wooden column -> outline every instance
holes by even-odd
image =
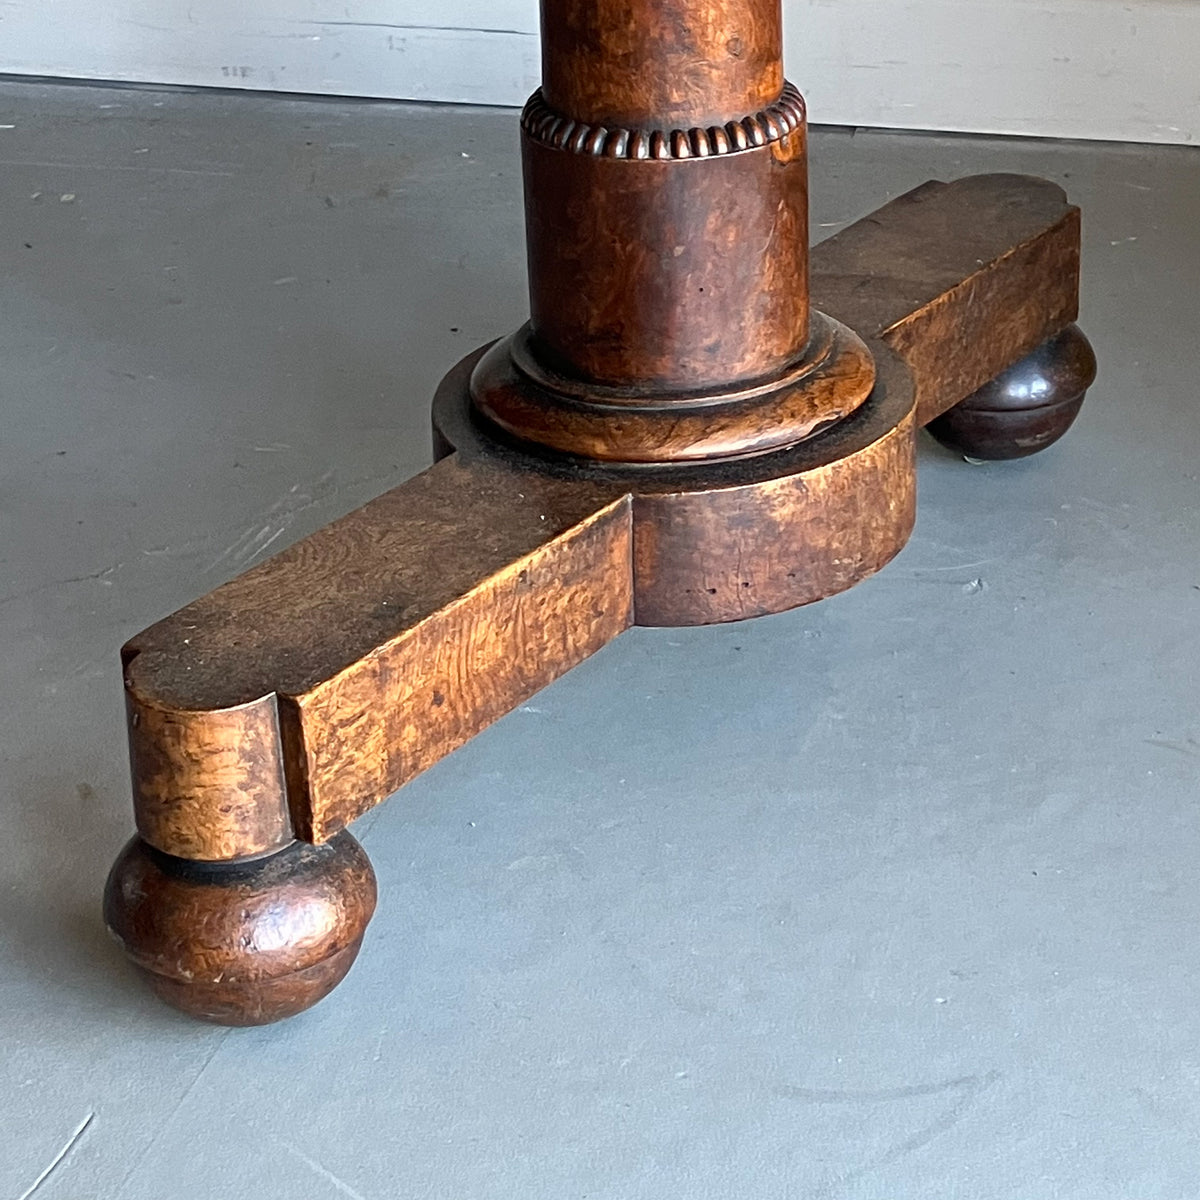
[[[808,338],[806,133],[803,101],[781,76],[779,0],[724,0],[714,5],[636,0],[591,4],[571,1],[542,6],[546,85],[529,103],[523,121],[532,330],[536,350],[546,363],[590,383],[643,388],[654,394],[727,387],[742,381],[767,378],[801,359]]]
[[[802,96],[782,77],[779,0],[569,2],[543,5],[545,86],[530,99],[522,118],[531,312],[530,325],[481,364],[471,387],[477,409],[503,430],[551,449],[617,461],[681,461],[736,455],[795,443],[862,404],[872,385],[863,347],[827,325],[813,327],[808,304],[808,216],[806,118]],[[858,384],[819,398],[806,386],[803,406],[794,404],[799,385],[821,364],[843,358],[858,360]],[[705,435],[715,400],[727,400],[720,440]]]
[[[700,4],[686,0],[553,0],[542,5],[543,93],[550,108],[570,119],[597,126],[653,129],[721,125],[734,116],[758,111],[777,101],[783,89],[781,5],[778,0],[719,0]]]

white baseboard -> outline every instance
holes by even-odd
[[[1189,144],[1200,144],[1200,3],[1195,0],[785,0],[789,74],[804,90],[815,123]],[[311,0],[107,0],[4,0],[0,5],[0,71],[20,74],[519,106],[538,81],[537,0],[344,0],[340,6]]]

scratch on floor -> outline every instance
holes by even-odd
[[[978,560],[960,564],[937,566],[914,567],[911,572],[914,576],[928,573],[954,571],[963,571],[973,569],[992,564],[996,561],[995,557],[982,560]]]
[[[0,166],[9,167],[26,167],[44,169],[64,169],[84,171],[126,172],[143,173],[160,173],[223,178],[234,178],[236,173],[228,171],[194,168],[186,168],[159,166],[149,163],[134,165],[23,160],[0,160]]]
[[[420,468],[410,468],[399,476],[395,467],[339,480],[337,471],[327,471],[302,494],[300,484],[293,485],[285,499],[276,501],[258,515],[256,523],[240,531],[231,544],[226,540],[238,526],[234,525],[198,536],[144,547],[141,552],[144,556],[180,559],[194,554],[209,558],[217,548],[216,558],[210,558],[204,570],[211,571],[232,560],[236,566],[244,564],[246,554],[262,556],[264,548],[261,544],[250,545],[256,538],[269,539],[274,528],[272,518],[282,523],[280,536],[289,528],[293,518],[341,494],[359,496],[366,485],[382,480],[391,487]],[[253,446],[256,451],[273,452],[275,445]],[[0,597],[0,604],[11,598]]]
[[[21,1194],[18,1200],[29,1200],[64,1161],[79,1142],[95,1118],[95,1112],[90,1112],[73,1132],[65,1144],[27,1190]]]
[[[493,28],[458,26],[448,26],[421,24],[400,24],[394,23],[348,20],[306,20],[297,23],[309,26],[330,27],[369,28],[408,32],[460,33],[473,34],[493,34],[532,38],[538,36],[531,31],[508,28]]]
[[[328,494],[336,493],[335,472],[329,471],[324,474],[307,490],[302,490],[301,484],[295,484],[286,496],[271,506],[261,524],[256,523],[247,528],[210,563],[207,569],[212,571],[229,561],[239,567],[261,558],[288,530],[296,517],[323,502]]]
[[[212,571],[227,561],[231,561],[238,567],[248,564],[272,545],[286,532],[290,523],[290,519],[285,519],[274,529],[269,523],[262,526],[253,526],[245,531],[209,565],[208,570]]]
[[[356,1200],[367,1200],[364,1196],[318,1162],[305,1154],[295,1146],[285,1142],[284,1147],[294,1156],[301,1161],[315,1173],[327,1181],[341,1193]]]
[[[121,1195],[135,1173],[148,1156],[163,1132],[167,1128],[194,1090],[233,1031],[231,1027],[223,1031],[202,1065],[171,1110],[159,1124],[149,1141],[121,1180],[114,1195],[114,1200]]]
[[[1163,738],[1149,738],[1143,739],[1145,744],[1156,747],[1175,751],[1190,756],[1200,756],[1200,744],[1190,737],[1183,741],[1172,740]]]
[[[108,567],[82,575],[53,580],[0,597],[0,607],[56,588],[97,581],[109,587],[113,586],[112,576],[124,567],[124,562],[118,562]]]
[[[814,1104],[845,1104],[891,1102],[977,1088],[980,1084],[981,1076],[972,1075],[933,1083],[874,1090],[816,1089],[786,1086],[777,1089],[781,1096]]]
[[[897,1101],[946,1093],[957,1097],[945,1112],[916,1131],[880,1152],[858,1166],[829,1180],[813,1194],[813,1200],[830,1200],[849,1185],[869,1174],[913,1154],[956,1126],[972,1109],[983,1094],[1001,1078],[1000,1072],[994,1070],[983,1074],[967,1076],[938,1083],[862,1092],[792,1088],[782,1089],[782,1095],[817,1103],[849,1103]]]

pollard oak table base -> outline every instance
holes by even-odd
[[[805,103],[782,75],[780,0],[543,0],[544,85],[522,114],[531,309],[526,327],[468,357],[448,374],[433,402],[435,466],[136,636],[123,650],[137,835],[120,855],[106,886],[105,921],[163,999],[201,1018],[237,1025],[268,1022],[300,1012],[327,994],[351,967],[377,900],[374,873],[346,826],[409,780],[632,625],[701,625],[778,612],[843,591],[884,566],[904,545],[915,519],[915,438],[921,426],[968,457],[1007,459],[1039,451],[1067,431],[1096,372],[1093,353],[1078,328],[1079,212],[1051,182],[1006,174],[924,184],[809,251]]]

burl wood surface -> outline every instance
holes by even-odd
[[[632,160],[558,148],[533,136],[528,125],[523,140],[532,329],[546,363],[583,381],[667,392],[732,385],[784,370],[801,355],[808,337],[808,223],[806,129],[797,93],[795,111],[772,138],[755,124],[759,142],[734,153]]]
[[[732,384],[716,394],[701,393],[664,400],[638,388],[604,388],[550,371],[536,358],[529,327],[491,347],[474,368],[470,385],[473,404],[499,429],[524,441],[589,460],[617,463],[704,462],[784,448],[797,443],[850,415],[869,398],[877,377],[871,351],[854,332],[818,313],[813,315],[813,336],[795,367],[763,383],[742,387]]]
[[[532,316],[518,335],[471,354],[446,377],[433,404],[438,465],[138,635],[124,652],[138,839],[119,860],[108,885],[107,921],[160,993],[181,1008],[230,1023],[276,1019],[318,1000],[348,969],[375,901],[369,865],[343,826],[633,624],[694,625],[775,613],[854,586],[901,550],[915,522],[915,430],[971,396],[962,420],[988,421],[977,391],[1076,317],[1080,216],[1054,184],[1009,175],[919,187],[809,252],[806,117],[802,96],[782,77],[780,0],[548,0],[542,5],[544,83],[521,117]]]
[[[716,473],[708,489],[682,490],[644,488],[634,496],[635,617],[641,625],[679,626],[738,620],[786,610],[844,591],[879,570],[901,550],[912,532],[916,511],[915,431],[911,385],[903,373],[890,363],[883,365],[873,399],[826,435],[811,439],[775,463],[771,477],[742,482],[735,475]]]
[[[662,401],[701,391],[729,391],[794,369],[809,338],[807,148],[804,99],[782,76],[780,0],[559,0],[542,5],[544,82],[522,113],[522,135],[531,308],[530,351],[547,369],[579,384],[630,389]]]
[[[555,0],[542,4],[543,89],[551,106],[573,119],[598,125],[670,129],[719,124],[765,107],[778,97],[783,84],[781,7],[778,0],[631,0]]]
[[[905,368],[884,345],[876,343],[876,383],[867,401],[829,430],[776,453],[650,469],[551,456],[537,448],[514,444],[506,450],[473,416],[468,383],[482,351],[468,357],[446,377],[434,401],[434,420],[439,445],[466,460],[504,461],[623,491],[632,500],[633,584],[636,623],[644,625],[699,625],[781,611],[841,591],[879,568],[902,547],[911,529],[915,510],[915,456],[912,384]]]
[[[914,515],[914,387],[930,411],[957,401],[983,371],[996,373],[1058,329],[1075,307],[1078,217],[1053,185],[1011,176],[919,189],[816,250],[822,294],[843,319],[884,339],[873,346],[878,378],[869,397],[848,418],[790,448],[726,461],[639,468],[570,458],[487,431],[471,409],[468,379],[481,351],[450,372],[434,406],[440,452],[458,454],[141,634],[126,651],[137,828],[150,844],[184,858],[223,859],[263,852],[294,835],[319,842],[630,625],[702,624],[779,611],[847,588],[887,562],[907,539]],[[867,250],[879,254],[879,273],[867,273]]]
[[[376,904],[376,878],[364,850],[350,834],[343,832],[321,847],[296,842],[274,855],[238,864],[201,864],[164,855],[135,837],[124,849],[109,875],[104,905],[105,923],[156,992],[171,1004],[205,1020],[231,1025],[254,1025],[275,1021],[309,1008],[337,985],[351,967]]]
[[[292,834],[320,841],[626,628],[632,619],[628,502],[623,497],[540,475],[447,460],[138,635],[125,650],[131,750],[138,830],[154,847],[185,858],[220,859],[262,852]]]
[[[987,174],[948,183],[931,182],[895,200],[813,249],[811,259],[811,294],[815,306],[850,325],[865,337],[878,337],[898,353],[912,371],[916,385],[919,422],[925,424],[972,393],[1075,319],[1078,311],[1080,213],[1055,183],[1026,176]]]

